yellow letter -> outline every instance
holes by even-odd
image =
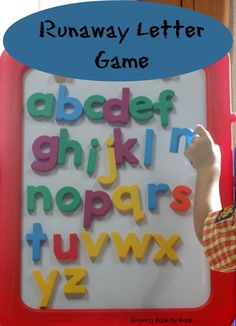
[[[97,258],[105,244],[108,238],[108,233],[103,232],[102,234],[101,232],[95,244],[91,238],[90,233],[85,231],[82,231],[81,234],[82,240],[83,238],[84,245],[87,251],[89,257],[93,259]]]
[[[70,267],[72,268],[65,268],[64,271],[64,275],[69,279],[67,283],[65,283],[64,288],[64,293],[67,294],[85,294],[87,290],[87,286],[78,284],[86,277],[87,273],[86,269],[84,268],[76,268]]]
[[[131,211],[133,212],[134,220],[137,222],[141,221],[144,217],[144,211],[141,210],[141,207],[139,195],[139,189],[137,185],[131,185],[129,186],[120,186],[115,189],[112,195],[112,201],[114,205],[119,211],[123,212],[127,212]],[[127,197],[131,199],[129,201]]]
[[[114,142],[113,138],[108,138],[106,142],[107,148],[108,167],[108,170],[109,172],[107,176],[99,176],[97,179],[99,183],[103,186],[108,186],[112,184],[116,180],[117,176],[117,169],[116,165],[115,152],[113,147],[112,146]]]
[[[41,308],[45,308],[47,307],[52,295],[53,289],[54,289],[58,274],[59,273],[57,269],[52,269],[46,281],[39,270],[34,270],[33,269],[32,274],[41,292],[41,298],[39,306]]]
[[[175,252],[172,247],[180,238],[181,237],[177,234],[172,234],[168,240],[165,240],[163,236],[160,234],[153,234],[153,237],[155,241],[160,247],[160,248],[157,253],[153,256],[153,260],[155,261],[159,261],[160,260],[166,255],[168,256],[171,261],[178,261],[179,259],[179,258]]]
[[[129,251],[133,252],[134,255],[137,260],[139,260],[143,258],[145,254],[150,241],[152,237],[152,235],[148,233],[145,233],[141,241],[138,240],[136,234],[134,233],[128,233],[124,241],[120,237],[119,233],[115,232],[112,232],[111,235],[113,241],[118,255],[121,260],[125,259],[129,253]]]

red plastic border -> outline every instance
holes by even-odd
[[[23,105],[23,78],[28,68],[16,61],[4,52],[0,61],[0,204],[1,209],[0,218],[0,325],[12,326],[43,325],[71,326],[75,325],[88,326],[98,325],[121,326],[140,324],[145,325],[150,325],[151,318],[157,326],[164,323],[155,322],[157,317],[168,320],[165,325],[171,324],[171,317],[180,320],[175,325],[203,325],[229,326],[236,315],[236,282],[235,273],[225,273],[211,272],[211,294],[209,300],[203,305],[197,308],[171,309],[125,309],[119,310],[115,309],[85,310],[42,310],[32,309],[24,305],[20,297],[20,272],[21,224],[21,185],[22,163],[22,127]],[[207,102],[206,106],[207,126],[216,142],[221,145],[223,170],[221,181],[222,205],[233,204],[233,164],[232,151],[231,124],[236,121],[236,116],[230,112],[230,78],[229,71],[230,67],[229,56],[227,56],[205,69]],[[193,321],[186,323],[181,322],[180,318]]]

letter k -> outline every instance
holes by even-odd
[[[130,139],[123,143],[122,140],[122,136],[120,128],[115,128],[114,131],[114,144],[113,146],[115,150],[116,164],[120,165],[124,163],[125,160],[129,162],[131,164],[137,164],[140,162],[139,161],[134,155],[131,151],[131,150],[135,144],[136,144],[137,140],[136,138]]]

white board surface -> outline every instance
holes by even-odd
[[[169,125],[165,128],[161,127],[159,115],[155,115],[152,120],[139,124],[132,118],[127,126],[112,126],[106,121],[95,123],[84,117],[74,124],[58,124],[53,117],[50,121],[40,121],[33,118],[26,110],[26,101],[32,94],[37,92],[57,94],[59,86],[52,75],[30,69],[26,74],[24,82],[24,138],[23,179],[22,190],[23,194],[22,223],[22,257],[21,262],[22,298],[26,305],[37,309],[40,298],[40,292],[31,274],[32,269],[39,269],[46,278],[52,268],[57,268],[61,275],[49,307],[53,309],[136,308],[192,308],[200,306],[206,302],[210,295],[209,268],[201,247],[196,238],[193,227],[192,209],[183,214],[176,213],[169,206],[173,199],[170,193],[162,195],[158,198],[158,208],[153,211],[148,209],[147,187],[149,183],[166,183],[172,189],[179,185],[186,185],[194,191],[194,183],[195,173],[183,155],[184,147],[182,142],[178,153],[170,153],[169,149],[172,129],[176,127],[194,129],[196,123],[206,124],[205,109],[205,100],[206,96],[204,70],[183,75],[175,79],[132,82],[101,82],[77,80],[71,80],[66,85],[70,96],[78,98],[83,103],[87,97],[97,94],[110,98],[120,98],[123,87],[129,87],[133,97],[140,96],[149,97],[153,102],[157,101],[160,93],[168,89],[175,91],[174,109],[169,115]],[[46,215],[39,200],[36,212],[29,214],[26,206],[26,189],[28,185],[46,185],[54,196],[63,186],[72,186],[80,192],[82,199],[86,190],[103,190],[110,195],[118,185],[138,184],[140,190],[142,207],[145,213],[145,219],[140,223],[135,222],[131,213],[122,214],[114,208],[103,220],[95,220],[89,231],[94,242],[101,232],[119,232],[123,238],[130,232],[135,232],[141,240],[144,233],[161,233],[166,239],[173,234],[179,234],[181,239],[174,248],[180,260],[176,264],[166,258],[158,264],[151,259],[158,249],[157,245],[152,245],[142,261],[137,262],[134,257],[130,257],[122,262],[117,255],[112,240],[108,242],[98,259],[93,262],[88,256],[81,240],[79,248],[79,259],[72,263],[61,263],[54,257],[52,237],[56,233],[61,233],[66,249],[70,233],[77,233],[79,237],[83,227],[83,205],[71,215],[63,215],[55,203],[52,211]],[[32,150],[32,144],[36,138],[42,135],[59,136],[60,128],[67,128],[70,138],[80,142],[85,152],[84,162],[80,168],[75,168],[73,164],[73,155],[71,155],[66,165],[47,173],[35,173],[30,166],[35,159]],[[108,188],[103,188],[97,181],[97,176],[107,174],[105,140],[112,135],[114,127],[121,127],[124,139],[137,138],[138,144],[133,152],[140,160],[140,164],[134,168],[127,163],[119,169],[119,176],[116,182]],[[63,287],[65,282],[63,272],[64,267],[79,267],[80,265],[86,268],[88,276],[85,282],[88,290],[87,294],[79,298],[69,298],[64,295]],[[43,230],[48,235],[48,242],[42,246],[42,258],[36,265],[31,258],[33,248],[26,242],[26,234],[31,233],[33,223],[41,223]],[[98,138],[101,145],[96,173],[90,177],[85,173],[90,140],[94,137]],[[155,144],[153,166],[148,169],[143,166],[145,132],[146,128],[153,128],[155,135]]]

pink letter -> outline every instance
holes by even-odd
[[[103,111],[105,119],[109,122],[115,123],[118,122],[127,124],[129,120],[129,88],[123,88],[122,91],[122,99],[118,99],[114,98],[111,99],[106,101],[103,107]],[[119,108],[120,114],[113,114],[112,110],[116,109]]]
[[[59,137],[53,136],[54,137],[44,136],[39,136],[34,142],[32,146],[32,151],[36,159],[31,165],[32,169],[36,171],[45,172],[50,171],[54,169],[57,163],[58,151]]]
[[[110,198],[108,194],[102,191],[93,191],[87,190],[85,193],[84,214],[84,228],[90,228],[92,220],[96,218],[101,219],[108,213],[112,206],[112,203]]]

